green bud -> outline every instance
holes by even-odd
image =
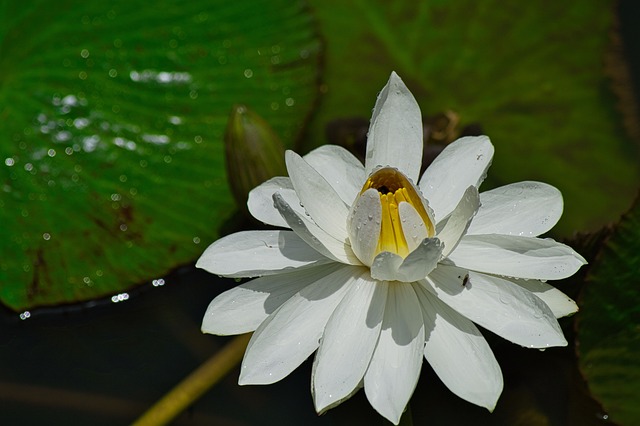
[[[284,148],[282,143],[268,123],[258,115],[243,105],[234,105],[231,112],[224,137],[227,175],[232,194],[240,207],[245,209],[249,191],[269,179],[276,176],[286,176],[286,168],[284,158]]]

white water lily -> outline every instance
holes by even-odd
[[[536,237],[550,230],[562,215],[563,201],[558,189],[539,182],[518,182],[479,194],[478,189],[492,160],[494,149],[487,137],[464,137],[447,146],[418,181],[423,149],[421,114],[414,97],[394,72],[376,101],[368,136],[365,166],[341,146],[323,146],[302,157],[290,151],[285,154],[289,177],[275,177],[251,191],[247,207],[255,218],[285,230],[239,232],[218,240],[205,251],[196,266],[218,275],[229,277],[258,277],[220,295],[210,303],[201,326],[205,333],[228,335],[254,331],[242,363],[239,384],[270,384],[287,376],[315,351],[311,390],[318,413],[337,405],[363,387],[369,402],[382,416],[397,424],[414,390],[424,357],[445,385],[459,397],[493,411],[503,387],[501,369],[476,324],[518,345],[535,348],[567,345],[556,318],[576,312],[576,303],[544,281],[571,277],[586,261],[565,244]]]

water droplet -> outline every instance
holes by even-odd
[[[127,293],[120,293],[122,294],[118,294],[111,297],[111,301],[114,303],[117,303],[125,301],[129,299],[129,294]]]

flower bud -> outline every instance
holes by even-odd
[[[286,176],[286,171],[284,149],[283,144],[267,122],[244,105],[234,105],[230,114],[224,138],[227,176],[232,193],[239,206],[246,210],[246,204],[249,191],[274,176]]]

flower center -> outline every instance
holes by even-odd
[[[406,257],[411,252],[402,226],[406,218],[401,217],[398,206],[403,202],[410,204],[422,219],[429,237],[434,236],[435,230],[420,196],[415,187],[404,174],[393,168],[385,167],[374,172],[367,180],[361,190],[361,194],[371,188],[376,189],[380,197],[382,211],[381,216],[381,228],[376,253],[387,251],[397,254],[402,257]]]

